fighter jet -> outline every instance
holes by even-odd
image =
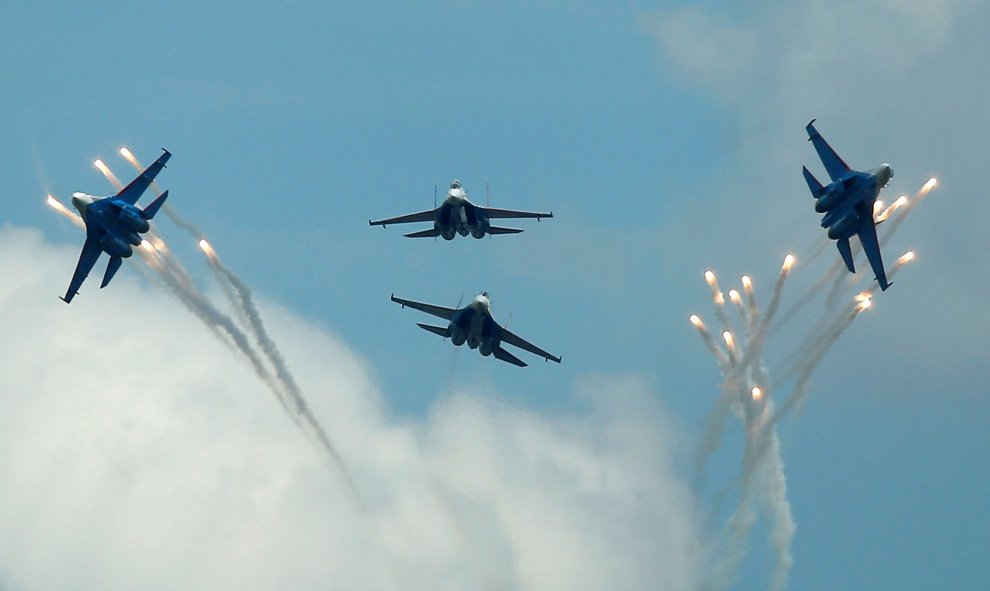
[[[387,225],[416,222],[433,222],[433,228],[404,235],[411,238],[440,236],[446,240],[452,240],[457,233],[463,236],[471,235],[478,240],[486,235],[520,233],[522,229],[508,228],[491,226],[490,220],[501,218],[553,218],[553,213],[517,211],[478,206],[470,201],[466,191],[458,180],[453,180],[443,203],[434,209],[387,219],[374,221],[369,220],[370,226],[381,225],[384,229]]]
[[[883,164],[879,167],[868,171],[852,170],[835,152],[815,128],[813,119],[805,128],[832,182],[824,187],[805,166],[803,173],[810,190],[816,200],[815,211],[825,214],[820,225],[828,230],[828,237],[837,241],[837,247],[849,271],[855,274],[855,268],[849,240],[854,234],[858,236],[881,289],[885,290],[891,285],[887,280],[881,255],[873,214],[875,202],[880,192],[894,175],[890,164]]]
[[[110,258],[100,288],[105,287],[120,267],[123,259],[132,256],[133,247],[141,244],[141,235],[150,229],[149,221],[153,218],[167,198],[168,190],[163,193],[143,210],[134,205],[164,166],[172,154],[163,149],[164,153],[151,165],[115,195],[103,198],[76,191],[72,196],[72,203],[79,212],[85,224],[86,238],[77,265],[65,296],[60,298],[67,303],[71,302],[102,252],[109,254]]]
[[[450,338],[455,347],[467,343],[470,349],[478,349],[483,356],[493,355],[498,359],[523,368],[528,365],[504,349],[502,344],[509,344],[542,357],[547,361],[561,362],[561,358],[553,355],[524,340],[496,323],[491,314],[491,306],[487,291],[483,292],[462,308],[454,309],[404,299],[391,296],[391,301],[434,315],[449,321],[446,327],[417,323],[421,328],[445,338]]]

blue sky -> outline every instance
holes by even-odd
[[[204,229],[222,257],[272,308],[318,326],[360,360],[393,421],[428,422],[451,392],[468,392],[547,418],[592,412],[582,390],[590,379],[608,396],[610,380],[642,383],[672,432],[671,461],[689,481],[690,448],[718,392],[719,373],[686,320],[692,311],[711,316],[703,270],[714,267],[727,284],[750,272],[765,299],[785,253],[806,250],[821,233],[799,167],[821,169],[802,131],[810,118],[852,166],[894,165],[891,194],[912,193],[932,174],[943,184],[907,221],[890,245],[888,260],[913,247],[920,257],[824,358],[805,408],[781,427],[796,533],[792,589],[979,587],[990,579],[978,560],[988,550],[987,469],[987,356],[980,337],[989,320],[981,295],[990,285],[980,172],[988,133],[986,43],[976,25],[988,10],[974,2],[921,1],[910,3],[729,3],[511,3],[201,4],[15,7],[5,16],[0,46],[9,58],[0,75],[5,224],[41,230],[44,250],[59,249],[67,283],[81,236],[43,205],[44,194],[109,191],[91,160],[101,156],[122,179],[132,173],[115,149],[126,144],[148,163],[164,145],[175,155],[159,179],[175,209]],[[523,371],[452,347],[415,328],[426,317],[388,302],[389,294],[449,305],[488,289],[497,320],[564,359],[560,366],[537,363]],[[484,201],[487,182],[493,206],[554,211],[554,220],[522,223],[524,234],[487,240],[415,241],[402,238],[402,228],[370,229],[366,220],[426,209],[452,178],[460,178],[475,201]],[[737,589],[767,586],[764,531],[756,529]],[[205,289],[216,289],[195,247],[178,229],[163,221],[162,230]],[[735,432],[715,458],[711,478],[723,484],[737,475],[742,434]],[[795,268],[791,296],[813,283],[835,253],[830,249],[807,269]],[[105,295],[90,284],[72,306],[73,315],[98,315]],[[796,338],[786,333],[769,345],[770,362],[784,357]],[[20,567],[0,562],[16,583]]]

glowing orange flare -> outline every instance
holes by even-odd
[[[742,300],[740,295],[738,291],[732,288],[728,293],[731,301],[735,304],[740,304]]]
[[[734,341],[732,333],[729,331],[724,331],[722,334],[723,339],[730,350],[734,348]]]
[[[878,199],[874,203],[874,208],[873,206],[874,214],[875,216],[879,211],[883,209],[883,201]]]
[[[762,399],[763,393],[761,389],[758,386],[754,386],[751,391],[752,399],[755,401],[759,401]]]
[[[748,293],[752,291],[752,282],[751,278],[747,275],[742,275],[741,280],[744,290]]]
[[[707,270],[704,275],[706,281],[710,286],[714,284],[716,277],[713,271],[709,270]]]
[[[932,189],[937,185],[937,180],[935,177],[931,177],[923,186],[921,192],[926,193]]]
[[[702,319],[697,315],[690,315],[689,320],[695,327],[702,328],[704,325]]]
[[[856,312],[858,313],[863,311],[867,309],[872,306],[872,302],[869,297],[865,297],[856,307]]]
[[[96,159],[94,162],[94,166],[100,170],[102,172],[106,171],[108,169],[107,168],[104,162],[100,159]]]
[[[912,251],[908,251],[896,261],[900,264],[904,264],[911,261],[915,258],[915,253]]]
[[[201,250],[208,255],[212,253],[213,251],[212,247],[206,239],[201,239],[198,244]]]
[[[789,271],[793,265],[796,259],[793,255],[789,254],[785,256],[783,266],[783,271]]]
[[[149,252],[149,253],[154,251],[154,247],[151,242],[145,239],[144,238],[141,242],[141,246],[145,251]]]
[[[721,292],[717,292],[714,298],[714,302],[718,305],[720,306],[724,305],[725,297],[724,299],[724,294]]]
[[[122,157],[126,159],[131,165],[138,169],[142,168],[140,164],[133,153],[126,147],[121,147],[119,151]]]
[[[59,209],[61,205],[53,196],[49,195],[48,195],[46,200],[48,205],[56,209]]]
[[[908,198],[906,195],[902,195],[894,202],[893,207],[901,207],[907,204],[908,200]]]

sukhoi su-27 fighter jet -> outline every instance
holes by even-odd
[[[106,287],[122,264],[122,260],[131,256],[135,247],[141,244],[141,235],[150,229],[149,221],[153,218],[167,198],[168,190],[163,193],[144,209],[138,208],[135,204],[172,155],[165,149],[158,159],[115,195],[102,198],[79,192],[72,194],[72,203],[80,213],[86,229],[86,238],[76,267],[63,301],[70,303],[95,264],[101,253],[106,252],[110,257],[100,288]]]
[[[458,180],[453,180],[450,184],[445,200],[433,209],[397,217],[375,221],[369,220],[371,226],[379,225],[384,227],[388,225],[418,222],[433,222],[433,228],[404,235],[411,238],[428,237],[441,237],[446,240],[452,240],[457,233],[463,236],[470,235],[478,239],[487,235],[520,233],[522,229],[491,226],[490,220],[495,219],[524,218],[534,218],[538,220],[553,217],[552,212],[534,212],[510,210],[479,206],[470,201],[466,191]]]
[[[874,216],[874,205],[880,192],[893,176],[893,170],[887,163],[868,171],[853,170],[836,153],[814,127],[814,119],[805,128],[831,180],[829,184],[824,186],[814,177],[807,167],[803,167],[803,173],[811,192],[816,199],[815,211],[825,214],[820,225],[827,230],[829,238],[837,241],[837,247],[849,271],[855,274],[855,268],[849,240],[853,235],[857,235],[881,289],[886,290],[890,285],[887,280],[881,255]]]
[[[447,326],[436,326],[418,323],[421,328],[445,338],[450,338],[455,347],[466,343],[471,349],[478,349],[483,356],[492,355],[498,359],[525,368],[525,363],[504,349],[501,345],[508,344],[520,348],[550,361],[561,362],[561,358],[553,355],[524,340],[497,323],[492,317],[490,300],[487,292],[483,292],[464,307],[455,309],[408,300],[391,296],[392,301],[450,321]]]

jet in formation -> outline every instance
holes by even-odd
[[[467,343],[471,349],[478,349],[483,356],[493,355],[498,359],[522,367],[528,365],[503,348],[503,344],[512,345],[542,357],[547,361],[561,362],[561,358],[553,355],[524,340],[496,322],[491,313],[491,305],[487,292],[483,292],[462,308],[448,308],[404,299],[391,296],[392,301],[450,321],[446,327],[417,323],[421,328],[445,338],[450,338],[455,347]]]
[[[457,233],[465,237],[469,234],[475,238],[480,239],[486,235],[505,234],[514,234],[524,231],[520,229],[491,226],[490,220],[495,219],[524,218],[553,218],[552,212],[534,212],[499,209],[476,205],[469,200],[467,193],[458,180],[453,180],[450,184],[445,200],[434,209],[387,219],[374,221],[369,220],[369,225],[386,227],[386,225],[419,222],[433,222],[433,228],[404,235],[411,238],[440,236],[446,240],[452,240]]]
[[[825,214],[820,225],[828,230],[828,238],[837,241],[837,247],[849,271],[855,274],[855,268],[849,240],[853,235],[857,235],[881,289],[886,290],[890,285],[887,280],[881,255],[874,216],[874,205],[880,192],[893,176],[893,170],[887,163],[868,171],[853,170],[836,153],[814,127],[814,119],[805,128],[831,180],[830,184],[824,186],[803,166],[803,173],[811,192],[816,199],[815,211]]]
[[[163,193],[144,209],[137,208],[135,204],[165,165],[172,154],[163,149],[164,153],[158,159],[115,195],[102,198],[79,192],[73,194],[72,203],[80,213],[86,229],[86,238],[75,270],[65,296],[60,298],[67,303],[71,302],[101,254],[105,251],[110,257],[100,288],[106,287],[122,264],[122,260],[131,256],[134,248],[142,243],[140,235],[150,230],[150,222],[168,197],[168,190]]]

